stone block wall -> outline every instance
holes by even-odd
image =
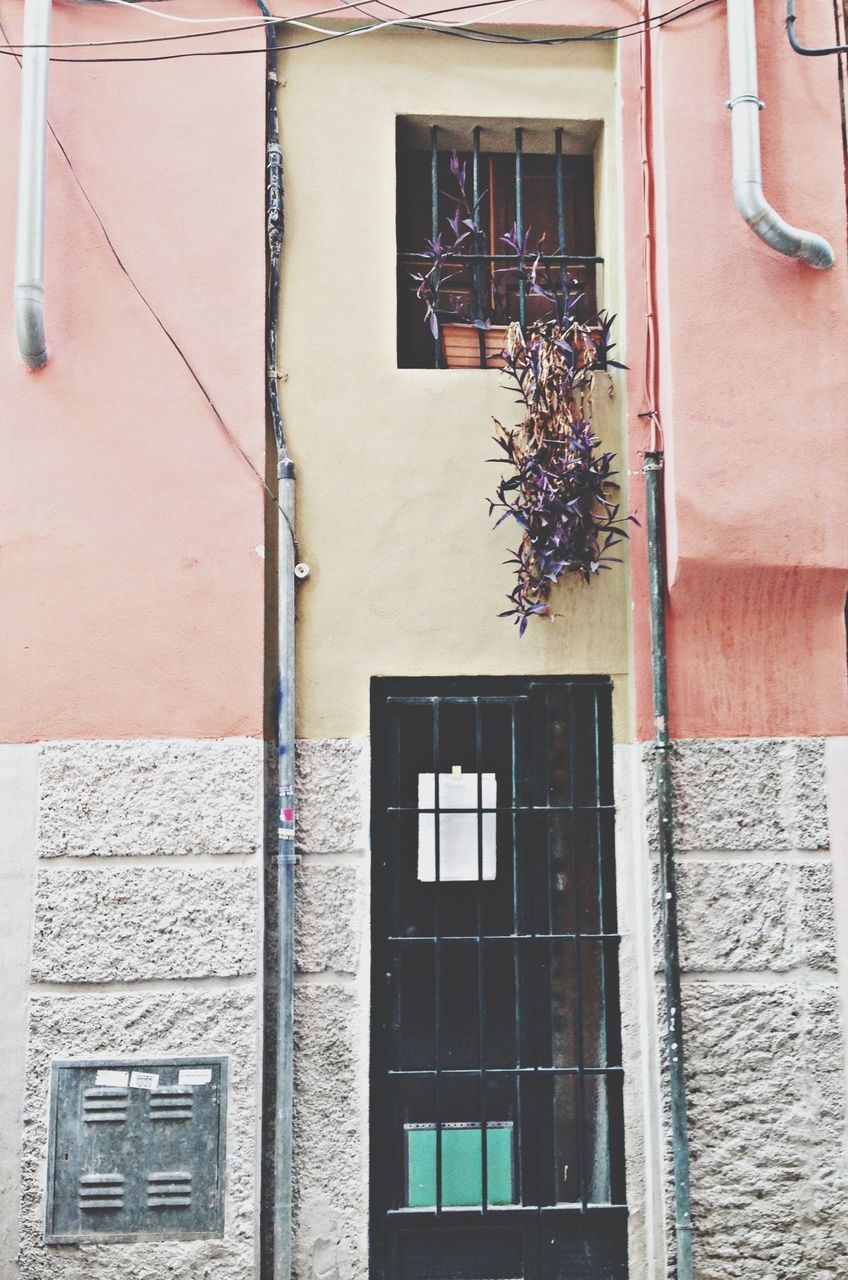
[[[297,761],[298,808],[296,837],[298,850],[296,944],[294,1121],[294,1271],[296,1280],[357,1280],[368,1275],[368,1090],[370,981],[369,916],[370,751],[367,739],[300,740]]]
[[[834,899],[825,778],[825,744],[819,740],[744,740],[678,742],[673,757],[684,1028],[688,1079],[695,1264],[697,1280],[802,1280],[844,1280],[848,1255],[848,1164],[845,1146],[845,1080],[834,926]],[[649,839],[655,831],[650,750],[645,759]],[[660,968],[658,902],[655,895],[655,960]]]
[[[254,1280],[256,1260],[260,1010],[259,993],[262,748],[258,742],[53,743],[26,749],[33,761],[31,931],[28,965],[29,1036],[19,1098],[23,1124],[20,1237],[13,1261],[0,1237],[0,1280]],[[685,1024],[687,1044],[697,1280],[844,1280],[848,1243],[848,1174],[844,1156],[845,1090],[835,951],[834,896],[822,742],[740,741],[680,743],[674,758]],[[369,743],[359,740],[305,740],[298,744],[298,777],[294,1184],[294,1280],[360,1280],[368,1274],[369,852]],[[47,1247],[42,1243],[49,1069],[52,1057],[214,1054],[230,1057],[226,1231],[221,1240]],[[644,813],[626,776],[639,748],[617,748],[616,765],[620,824],[618,848],[628,1165],[632,1280],[663,1280],[662,1243],[651,1245],[650,1204],[662,1163],[649,1116],[658,1071],[643,1012],[652,1005],[647,851],[654,828],[649,753],[643,759],[647,807]],[[659,964],[655,906],[655,968]]]
[[[251,740],[203,741],[146,741],[49,742],[37,749],[32,891],[28,1039],[22,1096],[21,1211],[17,1261],[3,1263],[2,1280],[144,1280],[244,1280],[255,1275],[257,1132],[259,1085],[259,895],[262,834],[262,744]],[[196,1056],[219,1053],[228,1057],[226,1228],[223,1239],[51,1246],[43,1245],[48,1099],[51,1059],[81,1057]]]

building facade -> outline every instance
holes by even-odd
[[[297,587],[292,1273],[300,1280],[659,1279],[676,1275],[644,474],[653,402],[664,446],[669,701],[694,1259],[697,1280],[841,1278],[848,1253],[844,1009],[848,993],[845,428],[846,202],[838,56],[803,59],[787,45],[781,6],[757,5],[763,168],[768,197],[786,218],[829,239],[837,264],[820,272],[768,249],[733,208],[725,5],[689,6],[651,20],[629,2],[538,4],[442,14],[454,31],[393,26],[348,38],[378,11],[307,19],[343,36],[326,41],[294,24],[280,29],[278,100],[285,184],[278,387],[297,491],[296,558],[310,570]],[[186,0],[177,16],[214,20],[210,36],[122,6],[55,6],[49,96],[45,303],[50,361],[35,373],[21,365],[10,320],[3,344],[1,811],[3,815],[0,1280],[227,1280],[270,1275],[262,1197],[269,1112],[267,870],[276,851],[274,759],[277,527],[274,436],[266,424],[265,33]],[[443,369],[410,328],[406,228],[429,227],[431,162],[439,195],[452,150],[472,156],[477,128],[492,218],[516,219],[515,189],[536,218],[556,220],[556,149],[563,151],[568,230],[591,300],[611,313],[621,363],[595,376],[593,422],[617,461],[623,510],[636,516],[621,565],[554,589],[555,620],[533,619],[520,639],[505,610],[514,532],[489,518],[493,419],[510,421],[516,399],[495,369]],[[21,5],[3,2],[1,220],[13,245]],[[840,41],[826,5],[799,16],[808,45]],[[12,248],[2,275],[12,299]]]

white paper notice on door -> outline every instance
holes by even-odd
[[[475,773],[439,774],[439,810],[469,810],[469,812],[439,812],[439,881],[476,881],[479,877],[479,841],[482,836],[482,880],[494,880],[496,876],[496,813],[484,813],[478,823],[478,806],[482,789],[482,809],[494,809],[497,801],[496,774],[487,772],[482,775],[482,788],[478,786],[479,775]],[[418,880],[425,882],[435,882],[435,813],[420,813],[419,818],[418,843]],[[418,774],[418,805],[420,809],[435,809],[435,776],[431,773]]]

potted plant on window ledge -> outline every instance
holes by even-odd
[[[437,233],[418,256],[422,261],[422,270],[409,272],[416,285],[416,295],[424,305],[426,322],[435,341],[439,343],[443,361],[447,368],[502,368],[509,320],[504,292],[498,281],[498,273],[493,273],[487,265],[486,237],[479,216],[485,191],[473,203],[467,191],[467,166],[453,151],[449,167],[456,189],[450,196],[455,202],[455,212],[448,220],[448,231]],[[469,268],[470,282],[461,292],[455,282],[463,276],[465,266]]]
[[[454,214],[447,219],[447,228],[425,242],[425,249],[416,256],[422,263],[421,270],[409,272],[425,312],[425,320],[447,368],[505,368],[505,350],[510,326],[516,322],[515,300],[521,297],[520,312],[524,315],[524,298],[534,299],[538,322],[540,302],[547,318],[563,325],[583,296],[558,250],[551,261],[544,253],[544,235],[531,250],[531,230],[522,231],[515,224],[498,238],[501,251],[495,258],[494,247],[489,248],[479,213],[487,191],[472,201],[467,189],[467,167],[454,150],[449,166],[456,190],[445,194],[456,203]],[[600,352],[603,344],[602,325],[598,322],[583,327],[579,341],[592,339]],[[495,261],[508,261],[505,266],[495,268]]]

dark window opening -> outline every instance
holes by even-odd
[[[373,684],[373,769],[371,1218],[372,1274],[388,1280],[617,1280],[626,1275],[626,1219],[612,778],[611,684],[595,678],[376,680]]]
[[[453,243],[449,222],[457,207],[450,165],[457,131],[399,120],[397,157],[398,367],[431,368],[446,364],[444,324],[456,319],[467,321],[483,313],[493,326],[519,321],[522,325],[549,317],[551,306],[543,297],[533,295],[518,268],[516,256],[500,237],[517,227],[520,239],[528,231],[531,257],[541,241],[543,260],[558,280],[563,269],[577,282],[573,291],[585,295],[577,307],[578,319],[589,320],[597,313],[600,260],[596,255],[594,212],[594,167],[592,154],[569,154],[564,152],[564,129],[553,125],[536,131],[525,142],[526,129],[506,129],[510,149],[500,146],[501,132],[469,125],[456,154],[466,168],[468,193],[473,202],[479,198],[478,217],[481,233],[466,240],[446,264],[453,276],[443,294],[445,312],[440,318],[440,334],[436,339],[426,323],[426,312],[410,272],[426,270],[425,245],[438,234]],[[473,342],[472,365],[486,367],[485,342]],[[474,340],[481,334],[468,330]]]

